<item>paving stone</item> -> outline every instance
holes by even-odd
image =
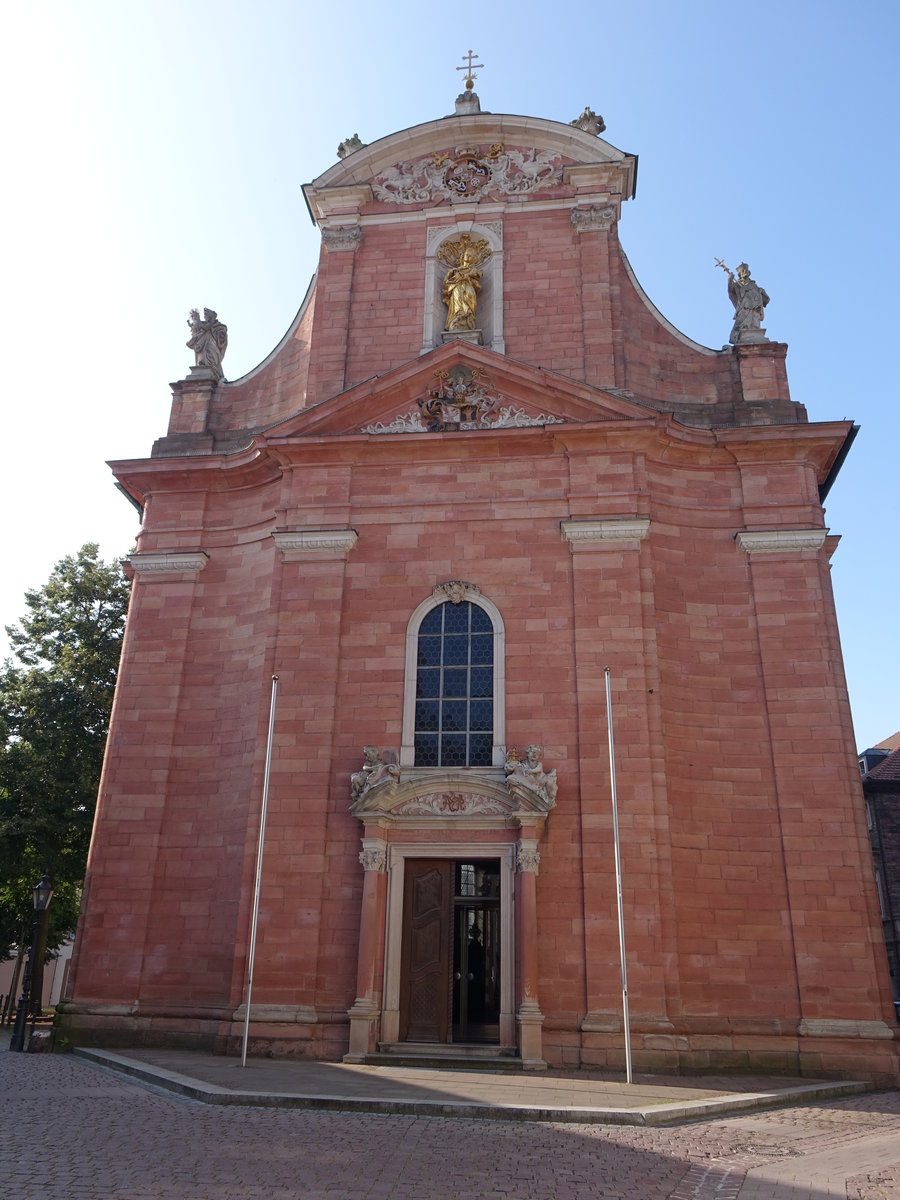
[[[0,1177],[3,1195],[25,1200],[368,1200],[604,1200],[828,1200],[894,1200],[900,1193],[900,1091],[868,1094],[737,1117],[698,1121],[672,1128],[513,1122],[208,1105],[137,1083],[73,1056],[19,1055],[0,1049]]]

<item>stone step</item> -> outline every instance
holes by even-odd
[[[363,1060],[366,1065],[396,1066],[445,1069],[514,1072],[523,1071],[522,1060],[514,1048],[500,1047],[496,1045],[470,1044],[379,1043],[377,1051],[365,1056]]]

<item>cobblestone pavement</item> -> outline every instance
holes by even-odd
[[[71,1056],[26,1055],[0,1050],[0,1195],[21,1200],[444,1200],[571,1200],[617,1198],[641,1200],[896,1200],[900,1197],[900,1092],[884,1092],[743,1116],[708,1120],[673,1128],[568,1125],[210,1106],[146,1087]]]

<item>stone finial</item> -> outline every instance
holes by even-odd
[[[190,310],[188,322],[192,335],[186,345],[195,352],[195,372],[208,371],[217,382],[224,379],[222,361],[228,345],[227,326],[218,320],[217,313],[205,307],[203,320],[200,319],[199,311],[195,308]]]
[[[770,301],[768,294],[751,278],[748,265],[744,262],[739,264],[736,275],[719,260],[716,261],[728,274],[728,294],[735,308],[734,323],[728,340],[732,345],[768,342],[766,331],[760,326],[765,315],[765,308]]]
[[[526,748],[524,760],[519,757],[518,751],[514,747],[508,750],[504,767],[510,792],[520,799],[528,799],[536,797],[548,808],[554,807],[558,788],[556,769],[545,773],[541,760],[543,749],[540,744],[531,744]]]
[[[340,143],[337,149],[337,157],[342,160],[349,155],[356,151],[365,147],[368,144],[363,142],[355,132],[352,136],[347,138]]]
[[[589,106],[586,106],[581,115],[570,122],[570,124],[594,136],[598,136],[605,131],[606,127],[602,117],[594,112]]]

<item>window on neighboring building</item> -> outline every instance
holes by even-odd
[[[883,886],[880,872],[876,867],[875,874],[876,885],[880,908],[880,914],[883,920],[887,918],[887,913]]]
[[[431,610],[420,623],[418,635],[414,739],[415,765],[449,767],[488,766],[492,764],[494,630],[489,616],[483,609],[470,602],[453,603],[448,601]]]

